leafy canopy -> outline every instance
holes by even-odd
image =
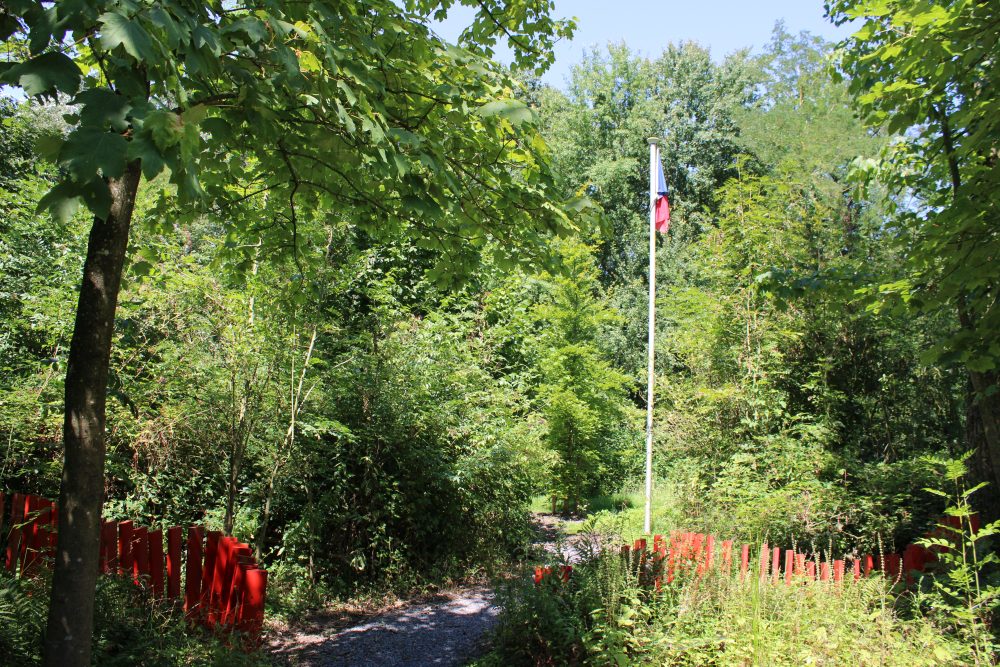
[[[869,124],[900,135],[886,151],[881,162],[863,164],[898,192],[899,237],[906,254],[905,274],[899,280],[880,286],[881,293],[919,310],[957,309],[961,326],[951,335],[942,337],[932,352],[936,358],[963,363],[973,371],[984,372],[1000,368],[1000,347],[994,333],[1000,325],[997,290],[1000,285],[1000,264],[995,260],[1000,249],[1000,180],[996,138],[1000,129],[1000,70],[996,65],[1000,52],[1000,24],[995,17],[995,3],[982,0],[951,0],[931,3],[920,0],[838,0],[827,3],[827,12],[837,23],[855,19],[862,26],[841,46],[840,67],[847,74],[860,111]]]
[[[75,107],[68,135],[49,138],[39,144],[63,169],[64,177],[40,203],[60,215],[69,214],[81,199],[98,218],[107,214],[111,202],[107,181],[121,176],[130,162],[138,161],[147,180],[166,172],[187,212],[209,207],[224,213],[255,197],[266,197],[265,220],[230,216],[240,228],[275,244],[297,248],[300,218],[318,210],[389,236],[408,232],[447,254],[482,246],[490,236],[504,241],[497,248],[528,247],[537,236],[571,228],[567,207],[555,204],[546,147],[534,128],[534,113],[513,98],[516,83],[485,57],[501,35],[512,43],[518,63],[545,68],[552,41],[569,33],[573,24],[549,19],[550,3],[540,0],[475,2],[481,9],[464,37],[469,48],[448,45],[425,25],[430,17],[442,17],[453,1],[409,0],[401,7],[389,0],[236,3],[220,1],[72,0],[57,3],[11,0],[0,13],[0,34],[11,52],[25,55],[0,65],[0,81],[38,97],[68,96]],[[585,208],[580,199],[568,207]]]

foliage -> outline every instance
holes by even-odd
[[[879,576],[839,585],[820,583],[793,586],[762,584],[753,572],[742,582],[739,575],[715,571],[700,577],[679,577],[659,593],[639,584],[635,572],[614,549],[596,550],[575,566],[567,584],[552,575],[536,586],[527,575],[516,578],[501,590],[501,617],[494,651],[478,665],[586,664],[617,665],[641,664],[694,665],[766,664],[771,665],[840,664],[845,660],[862,665],[961,665],[970,655],[969,648],[961,639],[940,634],[926,621],[905,618],[895,607],[888,583]]]
[[[949,489],[927,489],[932,493],[948,499],[946,515],[958,524],[942,523],[937,524],[937,536],[921,539],[920,544],[935,550],[944,570],[931,576],[929,592],[917,597],[917,602],[972,646],[975,664],[994,664],[997,650],[996,639],[991,630],[994,612],[1000,605],[1000,587],[996,582],[997,565],[1000,561],[993,545],[993,539],[1000,531],[1000,521],[980,527],[969,498],[985,484],[966,488],[967,463],[971,453],[957,459],[929,459]]]
[[[858,180],[883,182],[893,191],[894,212],[885,237],[901,250],[898,270],[869,286],[876,307],[948,317],[948,325],[935,330],[924,358],[965,368],[969,375],[967,439],[977,453],[973,466],[976,478],[992,483],[981,495],[989,517],[994,518],[1000,479],[1000,400],[997,393],[1000,353],[995,334],[1000,321],[996,298],[1000,277],[995,259],[1000,242],[997,235],[997,189],[999,173],[995,148],[998,70],[995,64],[1000,51],[1000,30],[989,2],[958,0],[931,3],[908,0],[868,2],[837,0],[826,3],[829,16],[839,24],[853,18],[861,26],[841,45],[838,62],[866,124],[898,134],[878,160],[861,160],[856,169]]]
[[[4,64],[0,77],[33,97],[71,96],[76,108],[66,135],[50,135],[40,146],[62,169],[59,182],[40,203],[65,218],[80,199],[100,218],[108,212],[111,200],[106,179],[121,177],[127,164],[138,161],[147,180],[166,172],[182,203],[195,201],[232,213],[225,221],[235,233],[260,232],[269,245],[299,249],[298,225],[315,210],[350,218],[384,239],[408,230],[425,244],[461,257],[467,244],[480,249],[489,235],[508,242],[493,247],[509,261],[512,241],[535,242],[540,234],[570,227],[566,212],[556,204],[544,146],[532,129],[532,112],[511,98],[515,82],[474,52],[440,42],[423,23],[430,14],[443,15],[453,2],[410,1],[405,12],[388,0],[364,3],[318,2],[248,7],[178,0],[170,3],[69,3],[48,8],[23,0],[8,5],[0,35],[6,41],[27,42],[28,53]],[[572,25],[549,18],[544,2],[522,1],[482,4],[465,37],[473,50],[489,53],[500,28],[514,45],[520,61],[545,66],[545,45],[571,31]],[[259,229],[242,204],[258,198],[276,223]],[[60,46],[70,36],[73,48]],[[507,224],[483,226],[497,219]]]
[[[621,479],[622,462],[629,452],[638,451],[637,419],[626,403],[624,391],[629,378],[611,367],[601,349],[602,333],[619,319],[601,298],[597,271],[591,249],[581,244],[570,242],[556,245],[555,250],[561,260],[560,273],[539,276],[545,287],[544,296],[532,313],[538,332],[533,342],[539,375],[537,400],[546,423],[546,442],[557,458],[552,471],[552,495],[570,501],[575,511],[582,497],[613,487],[614,480]]]
[[[121,578],[107,577],[100,580],[96,601],[93,665],[139,665],[160,666],[202,664],[237,667],[265,664],[259,654],[247,654],[208,632],[189,629],[182,613],[165,603],[151,600],[148,592]],[[47,577],[13,578],[3,569],[0,574],[0,647],[4,657],[4,664],[13,667],[27,667],[40,664],[41,637],[45,626],[47,591],[50,582]]]

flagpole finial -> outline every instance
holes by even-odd
[[[647,139],[647,143],[651,145],[657,145],[659,142],[660,138],[658,137],[648,137]]]

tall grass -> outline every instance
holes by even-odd
[[[583,563],[577,564],[567,584],[552,576],[535,585],[527,575],[513,579],[500,588],[499,597],[502,613],[493,653],[482,661],[481,665],[755,665],[767,666],[832,665],[960,665],[969,662],[969,647],[922,617],[907,618],[891,591],[891,584],[878,575],[858,581],[797,583],[793,584],[762,582],[753,569],[746,577],[716,569],[698,576],[692,569],[679,573],[674,582],[657,591],[648,578],[641,577],[634,561],[626,562],[617,551],[595,548]]]

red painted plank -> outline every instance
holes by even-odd
[[[196,618],[200,612],[201,589],[202,581],[203,537],[203,528],[196,526],[191,526],[188,531],[188,539],[186,565],[185,596],[185,609],[190,620]]]
[[[5,566],[7,570],[12,571],[15,569],[18,557],[21,532],[17,527],[23,520],[24,504],[24,495],[20,493],[13,493],[12,496],[10,510],[10,520],[6,551],[5,556]]]
[[[210,601],[215,573],[216,561],[218,554],[218,547],[220,539],[223,534],[219,531],[207,531],[205,548],[202,567],[202,573],[200,602],[201,606],[201,615],[207,617],[210,610]]]
[[[114,571],[117,567],[117,540],[118,530],[117,523],[112,521],[102,521],[99,554],[99,566],[101,574],[108,574]]]
[[[816,576],[816,571],[815,562],[810,560],[806,562],[805,568],[805,572],[807,580],[815,580]]]
[[[772,552],[771,564],[772,582],[777,583],[780,576],[779,566],[780,560],[780,547],[773,547]]]
[[[233,582],[233,578],[239,553],[240,545],[234,537],[226,537],[222,551],[223,557],[220,561],[221,566],[217,570],[218,578],[213,594],[213,605],[215,613],[214,620],[220,624],[224,624]]]
[[[247,569],[244,573],[244,592],[242,598],[242,617],[239,626],[240,631],[246,636],[249,646],[254,647],[259,645],[263,623],[264,607],[266,596],[267,572],[259,569]]]
[[[794,569],[794,558],[795,552],[792,550],[786,550],[785,555],[784,570],[785,568],[784,576],[786,585],[790,584],[791,582]]]
[[[234,541],[225,575],[226,584],[223,588],[219,603],[219,621],[224,626],[229,627],[235,624],[235,612],[239,602],[238,598],[243,584],[242,579],[242,572],[238,566],[241,561],[248,564],[252,561],[248,545]],[[560,574],[561,579],[565,576],[564,572]]]
[[[885,558],[887,566],[887,574],[893,579],[899,579],[901,573],[900,570],[901,559],[899,554],[887,554]]]
[[[834,577],[834,581],[839,583],[843,581],[844,573],[844,560],[835,560],[833,564],[834,566],[833,571]]]
[[[733,540],[724,540],[722,543],[722,559],[723,567],[727,573],[731,570],[732,560],[732,552]]]
[[[706,536],[705,559],[705,569],[710,570],[712,566],[715,548],[715,537],[711,535]]]
[[[225,577],[235,539],[228,536],[219,537],[216,549],[217,553],[214,562],[214,571],[207,610],[207,621],[210,626],[215,625],[218,621],[220,609],[219,603],[222,596],[223,589],[226,584]]]
[[[859,581],[861,574],[861,562],[859,559],[855,558],[852,565],[853,569],[853,577],[854,581]]]
[[[182,529],[178,526],[174,526],[167,529],[167,596],[171,599],[178,599],[180,595],[181,558],[182,536]]]
[[[749,544],[743,544],[741,550],[741,564],[740,568],[741,580],[745,577],[748,571],[749,557]]]
[[[830,566],[828,561],[820,563],[820,581],[828,581],[830,577]]]
[[[132,574],[133,581],[148,586],[149,566],[148,528],[141,526],[133,528],[131,554],[133,563]]]
[[[133,529],[133,524],[131,520],[118,522],[118,572],[122,574],[131,574],[133,569],[132,547]]]
[[[148,536],[149,571],[151,588],[153,595],[157,598],[163,597],[164,591],[164,561],[163,538],[162,529],[149,531]]]
[[[24,526],[22,530],[21,546],[19,556],[20,571],[24,574],[30,573],[39,548],[38,523],[39,504],[40,498],[33,494],[27,496],[25,501]]]
[[[864,576],[869,576],[874,567],[873,557],[870,553],[864,556]]]
[[[759,577],[762,581],[766,579],[768,575],[768,558],[770,551],[769,546],[766,542],[761,545],[761,548],[759,558]]]

